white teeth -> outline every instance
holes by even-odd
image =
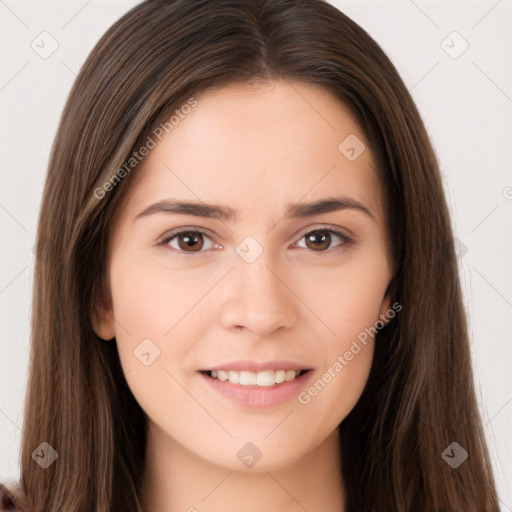
[[[216,372],[216,378],[222,381],[227,381],[228,379],[228,373],[224,371],[220,370]]]
[[[209,372],[210,377],[223,381],[228,381],[232,383],[247,386],[255,386],[270,387],[280,383],[292,381],[301,373],[301,370],[280,370],[276,371],[268,370],[258,372],[244,371],[237,372],[232,370],[228,371],[220,370]]]
[[[285,381],[285,376],[286,372],[284,370],[280,370],[275,372],[275,382],[276,384],[281,383]]]
[[[285,379],[286,381],[290,381],[294,379],[296,375],[295,371],[293,370],[287,370],[285,374]]]
[[[256,374],[256,384],[259,386],[272,386],[275,384],[275,380],[274,373],[271,369],[267,371],[263,371]]]
[[[239,384],[244,385],[256,385],[257,379],[257,374],[253,372],[246,371],[242,371],[240,372],[239,372]],[[238,373],[238,372],[232,372],[234,373]]]

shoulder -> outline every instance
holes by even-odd
[[[0,512],[29,512],[21,489],[17,483],[13,482],[2,484],[0,481]]]

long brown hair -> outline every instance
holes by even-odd
[[[347,511],[498,511],[498,502],[474,393],[466,317],[463,307],[451,226],[436,156],[414,102],[392,63],[369,35],[330,4],[317,0],[147,0],[131,10],[110,28],[88,57],[70,93],[51,154],[38,227],[29,382],[26,398],[20,482],[32,509],[70,512],[142,510],[140,491],[146,439],[146,417],[127,386],[115,345],[98,339],[91,326],[91,314],[98,305],[110,301],[106,279],[106,254],[111,222],[131,176],[127,175],[99,197],[95,190],[112,180],[162,116],[205,90],[233,83],[256,83],[275,79],[312,84],[329,91],[348,107],[360,125],[376,161],[387,205],[387,231],[397,270],[388,291],[403,308],[398,316],[377,334],[373,364],[367,386],[356,406],[339,427],[342,449],[342,469],[347,491]],[[44,441],[58,452],[58,460],[45,470],[33,461],[31,452]],[[452,468],[441,455],[455,441],[470,455],[458,468]]]

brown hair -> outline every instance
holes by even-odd
[[[106,253],[111,223],[130,175],[99,200],[93,192],[113,178],[162,115],[178,106],[187,98],[230,83],[258,83],[276,79],[312,84],[333,93],[356,117],[377,163],[387,205],[387,225],[396,271],[388,291],[404,308],[394,321],[378,333],[370,379],[357,405],[339,427],[348,511],[497,511],[498,503],[474,393],[466,319],[462,301],[453,237],[438,164],[417,108],[392,63],[366,32],[330,4],[316,0],[149,0],[135,7],[109,29],[87,59],[70,93],[52,150],[38,227],[29,382],[26,398],[20,482],[33,511],[62,510],[68,512],[141,510],[140,485],[144,463],[146,418],[127,386],[114,343],[101,342],[91,327],[91,314],[100,303],[110,301],[106,281]],[[57,461],[45,470],[38,466],[30,455],[45,440],[59,453]],[[470,454],[467,460],[454,470],[440,454],[455,440]]]

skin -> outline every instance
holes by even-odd
[[[364,329],[373,325],[391,306],[384,293],[394,271],[386,242],[381,191],[368,146],[355,161],[349,161],[337,146],[351,133],[364,141],[365,136],[345,107],[332,94],[309,85],[279,81],[262,85],[231,85],[199,96],[197,105],[150,153],[135,172],[113,226],[108,253],[108,269],[112,308],[99,308],[92,325],[101,339],[115,338],[128,385],[149,419],[147,458],[142,485],[144,505],[147,511],[291,512],[307,510],[344,510],[344,500],[337,427],[357,402],[368,379],[373,353],[373,339],[305,406],[294,397],[284,404],[260,410],[235,404],[211,388],[198,371],[234,360],[266,361],[286,358],[312,369],[303,389],[307,390],[345,352]],[[136,218],[147,207],[169,197],[226,205],[239,211],[236,220],[208,219],[164,211]],[[322,199],[343,194],[367,206],[374,218],[355,209],[345,209],[303,218],[284,218],[285,205]],[[202,252],[180,252],[179,242],[160,243],[169,230],[182,227],[203,230],[208,236],[196,242]],[[341,231],[354,239],[352,245],[332,235],[331,244],[306,246],[306,233],[329,228]],[[246,236],[252,236],[264,250],[254,262],[248,263],[234,251]],[[138,345],[148,337],[160,349],[160,356],[147,367],[133,355]],[[247,442],[253,443],[263,456],[251,469],[244,466],[236,454]]]

